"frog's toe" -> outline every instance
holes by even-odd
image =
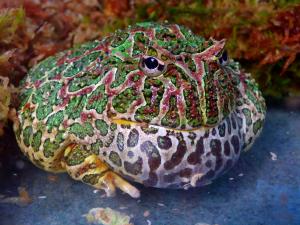
[[[71,177],[77,180],[80,180],[98,189],[102,189],[106,192],[107,196],[114,196],[116,187],[120,189],[134,198],[139,198],[140,194],[139,190],[137,189],[122,178],[117,174],[110,170],[106,163],[102,162],[97,155],[92,153],[83,147],[78,145],[72,145],[68,146],[65,151],[64,158],[64,166]]]
[[[140,197],[140,193],[138,189],[133,186],[128,182],[115,173],[111,171],[108,171],[103,177],[103,179],[107,181],[112,183],[116,187],[120,189],[124,192],[128,194],[132,197],[134,198],[138,198]]]

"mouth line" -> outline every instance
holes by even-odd
[[[149,124],[149,123],[133,121],[124,119],[114,118],[110,120],[112,121],[112,122],[117,124],[120,125],[128,126],[129,125],[139,126],[145,128],[149,128],[149,126],[156,128],[164,128],[171,131],[182,132],[187,132],[200,131],[204,131],[212,127],[206,127],[204,126],[196,128],[186,129],[180,129],[163,126],[158,125],[154,124]]]

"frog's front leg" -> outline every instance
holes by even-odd
[[[139,190],[137,189],[115,173],[108,167],[106,163],[101,161],[98,156],[85,149],[86,147],[75,144],[70,144],[66,149],[64,154],[64,158],[63,165],[71,177],[77,180],[80,180],[87,184],[91,185],[97,189],[104,189],[108,197],[109,196],[113,196],[115,192],[116,187],[120,189],[134,198],[139,198],[140,194]]]

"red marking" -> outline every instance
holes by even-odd
[[[64,55],[59,59],[57,61],[57,66],[61,66],[63,64],[67,61],[67,57],[69,53],[68,53]]]
[[[34,82],[34,84],[35,88],[39,88],[42,82],[41,80],[38,80]]]
[[[152,86],[151,87],[152,94],[151,99],[151,105],[154,105],[155,103],[155,101],[157,97],[157,93],[159,89],[159,88]]]
[[[68,120],[64,120],[62,124],[63,124],[63,126],[65,129],[68,128]]]
[[[100,95],[92,96],[93,97],[89,99],[88,104],[90,105],[94,103],[94,102],[102,99],[103,98],[103,94],[102,93],[98,94]]]
[[[92,118],[96,118],[95,117],[94,113],[90,112],[86,113],[85,112],[81,112],[80,116],[81,118],[81,120],[83,123]]]
[[[195,54],[195,61],[199,62],[200,61],[204,60],[207,61],[212,59],[212,57],[217,55],[224,47],[225,43],[225,39],[224,39],[220,41],[216,41],[214,45],[211,46],[204,51],[198,54]]]
[[[59,73],[60,74],[56,74],[52,79],[53,80],[61,80],[62,79],[62,75]]]
[[[184,37],[181,32],[178,26],[179,25],[171,25],[170,27],[175,35],[176,35],[176,38],[180,39],[184,38]]]
[[[30,103],[26,103],[24,106],[22,112],[23,110],[23,112],[27,110],[30,110],[35,107],[31,107],[31,104]]]

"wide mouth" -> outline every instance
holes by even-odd
[[[210,128],[212,127],[210,127],[202,126],[202,127],[186,129],[181,129],[164,126],[142,122],[133,121],[120,118],[115,118],[111,119],[112,122],[119,125],[130,126],[138,126],[143,128],[147,128],[151,127],[156,128],[163,128],[171,131],[182,132],[186,132],[204,131]]]

